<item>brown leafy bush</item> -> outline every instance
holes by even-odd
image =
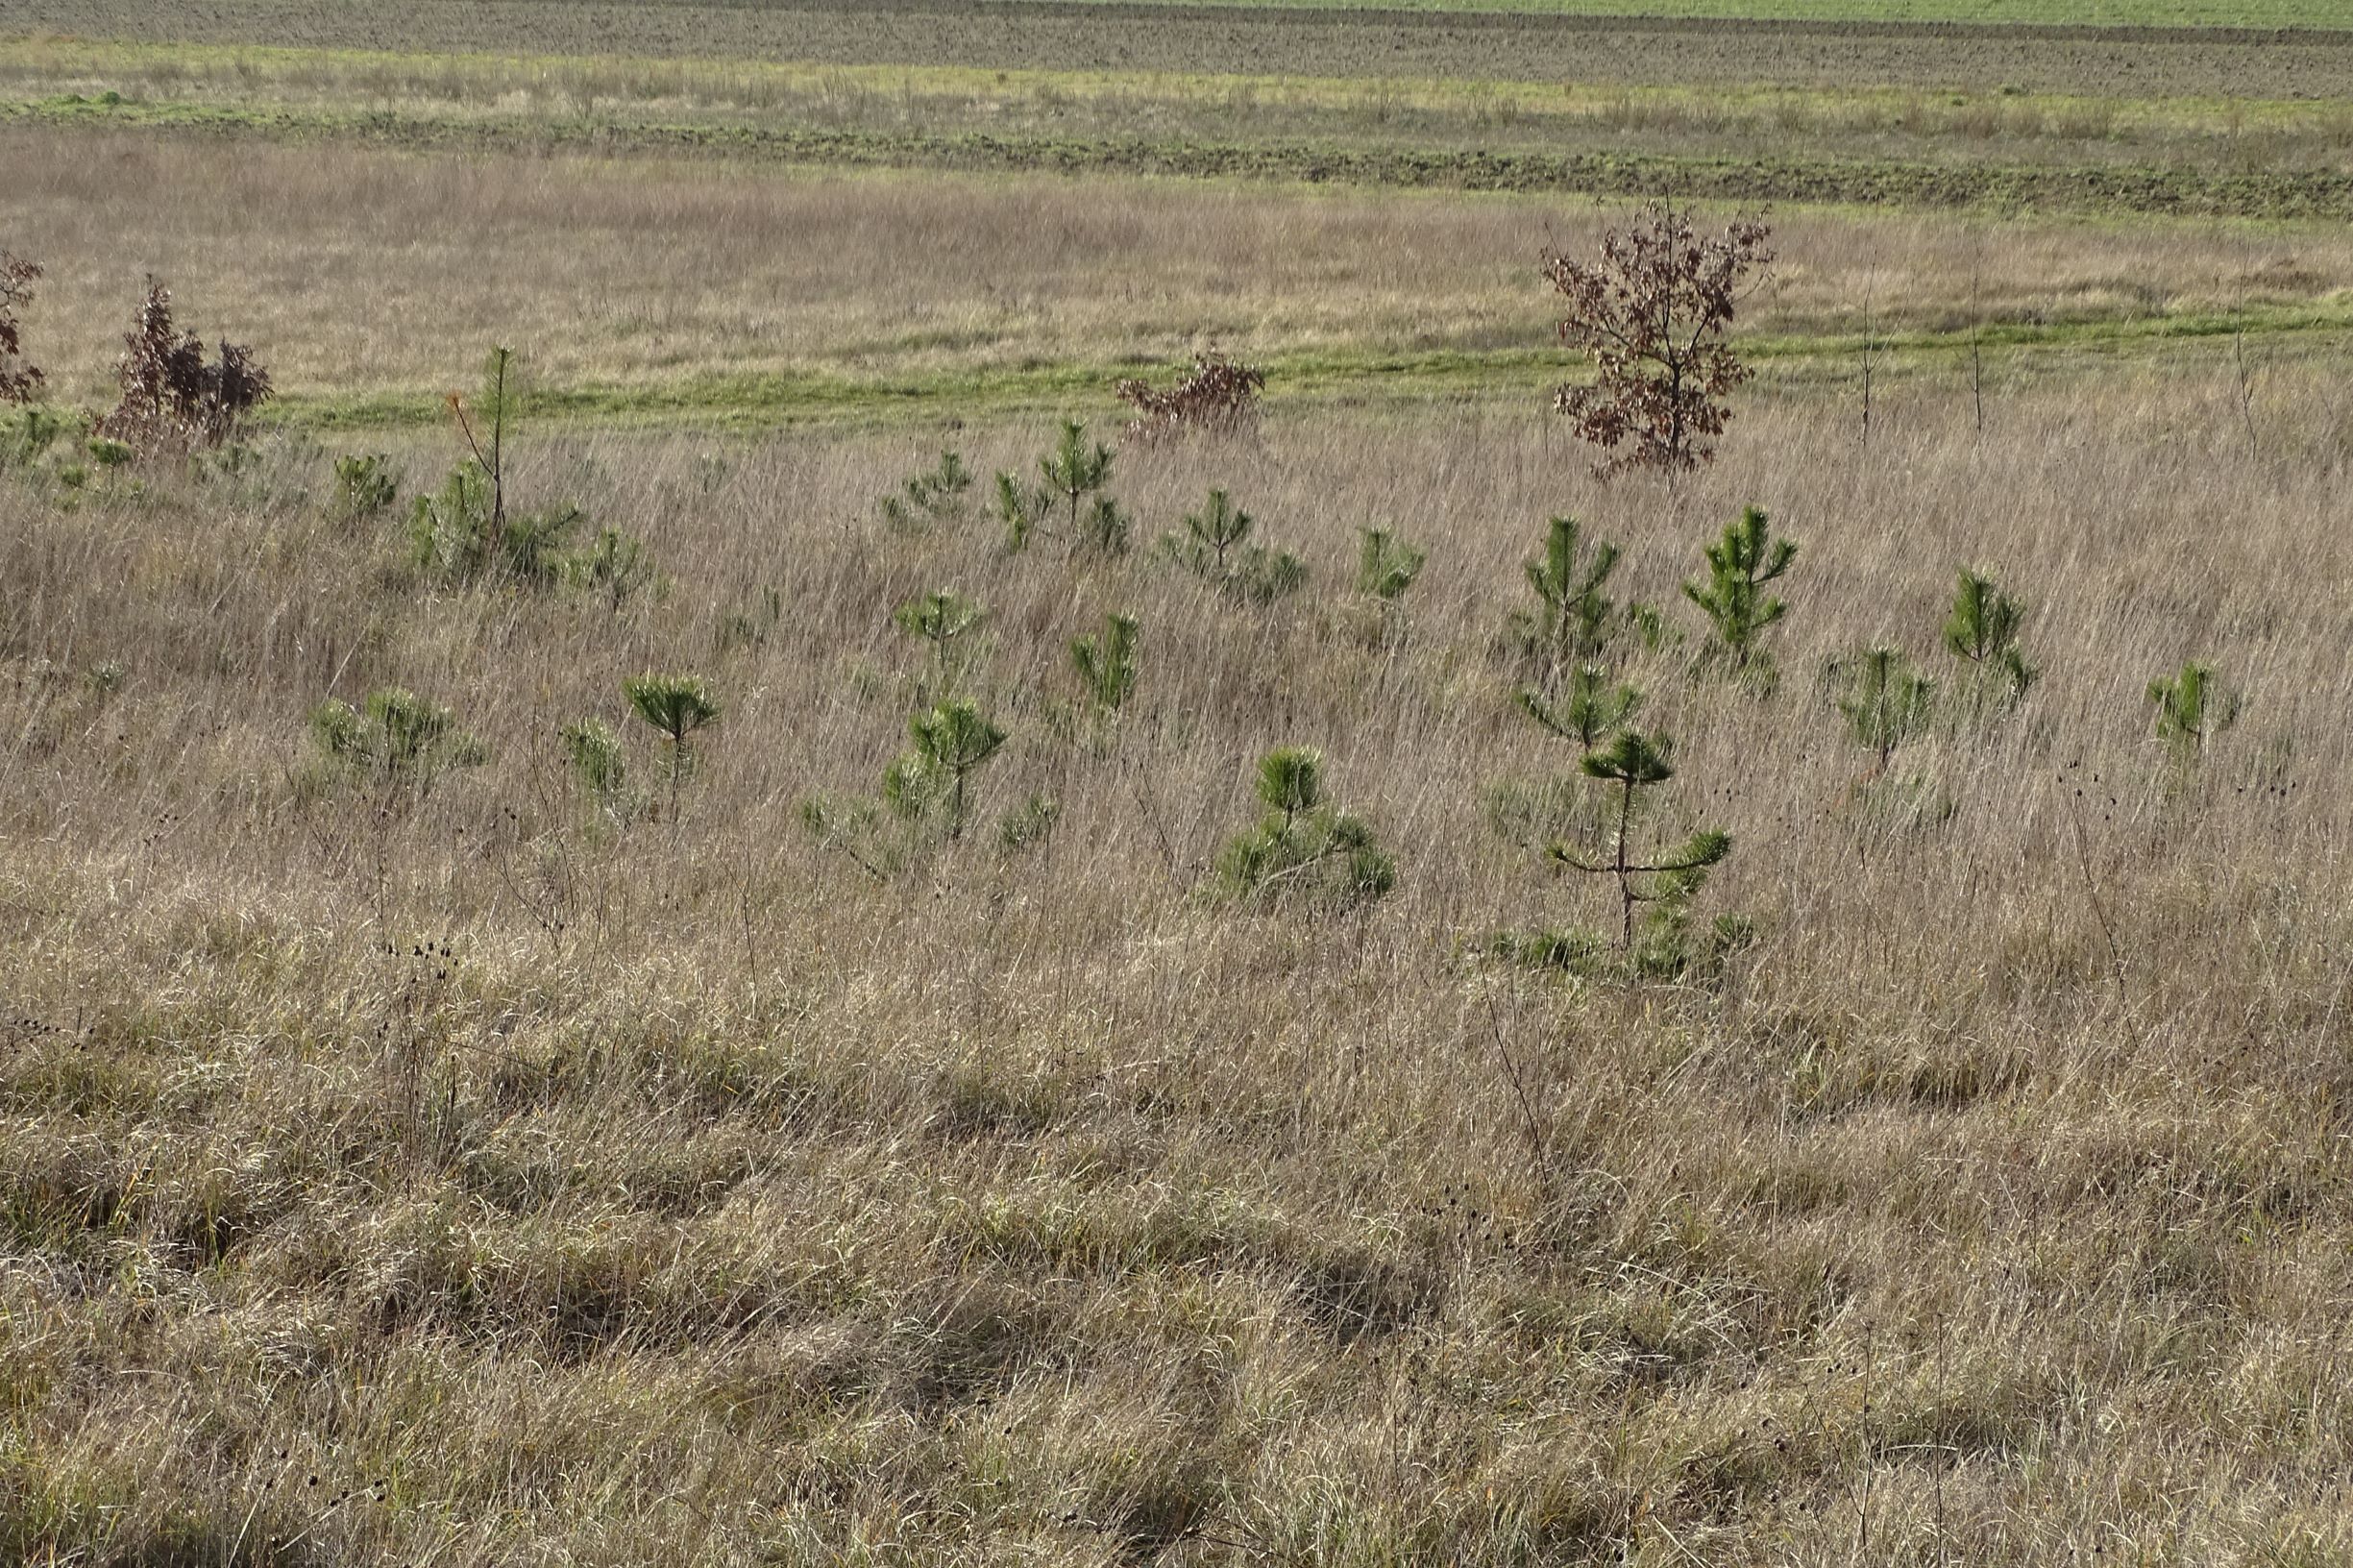
[[[1262,370],[1213,354],[1197,356],[1193,372],[1164,391],[1135,378],[1118,382],[1115,395],[1140,412],[1127,428],[1130,438],[1152,443],[1196,433],[1231,436],[1256,430],[1265,378]]]
[[[1646,467],[1676,475],[1708,460],[1731,412],[1719,400],[1752,375],[1725,339],[1738,304],[1762,279],[1774,260],[1769,225],[1752,219],[1733,222],[1717,237],[1701,237],[1686,211],[1654,202],[1631,228],[1605,234],[1599,262],[1582,262],[1554,252],[1543,257],[1546,276],[1570,304],[1557,331],[1562,340],[1588,355],[1598,375],[1593,385],[1559,387],[1555,407],[1572,418],[1581,437],[1615,453],[1594,465],[1597,478]]]
[[[244,347],[221,341],[216,361],[207,363],[203,340],[193,331],[182,335],[174,326],[169,289],[151,279],[148,293],[117,368],[122,401],[97,426],[97,434],[124,442],[142,453],[187,452],[223,446],[233,440],[254,409],[273,394],[270,377]]]
[[[21,358],[20,327],[15,315],[18,308],[33,299],[32,285],[42,274],[42,268],[0,249],[0,403],[30,403],[44,380],[40,371]]]

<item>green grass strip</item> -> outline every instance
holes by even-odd
[[[399,113],[227,109],[168,103],[106,103],[67,99],[0,104],[0,123],[261,136],[283,141],[331,140],[416,150],[697,154],[834,165],[1146,176],[1645,198],[1666,190],[1695,200],[1892,208],[2340,220],[2353,217],[2353,173],[2331,171],[2225,173],[2145,166],[1947,165],[1899,161],[1340,148],[1298,143],[1228,144],[1121,138],[1097,139],[535,119],[448,119]]]

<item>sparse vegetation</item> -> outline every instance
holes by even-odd
[[[2353,927],[2343,701],[2342,405],[2326,348],[2345,321],[2341,49],[2304,38],[1913,33],[1664,27],[1498,12],[1474,24],[1046,7],[602,7],[594,59],[539,55],[584,7],[280,8],[269,48],[233,36],[260,1],[31,0],[1,151],[11,244],[52,264],[22,333],[49,401],[0,406],[0,1560],[118,1568],[436,1563],[1240,1565],[2314,1564],[2351,1552],[2333,1315],[2353,1281],[2342,1007]],[[1562,190],[1779,191],[1777,279],[1726,335],[1756,376],[1706,471],[1594,478],[1536,392],[1556,372],[1527,271],[1538,236],[1585,257],[1608,218]],[[160,462],[87,426],[146,257],[265,348],[282,389],[226,446]],[[1105,422],[1113,378],[1216,339],[1273,373],[1259,439],[1126,442],[1077,498],[1045,410]],[[499,339],[564,374],[525,423],[436,414],[451,346]],[[453,458],[471,475],[446,567],[398,558]],[[987,621],[935,641],[893,610],[944,583]],[[986,478],[1004,469],[1045,547],[998,551]],[[520,569],[507,541],[556,497],[588,509]],[[1305,577],[1268,603],[1235,581],[1262,548]],[[1681,598],[1695,547],[1752,498],[1774,521],[1741,522]],[[1853,441],[1856,332],[1874,363],[1870,447]],[[2053,98],[2054,80],[2127,70],[2097,103]],[[828,65],[845,36],[892,42],[891,63]],[[230,47],[140,51],[104,37],[170,32]],[[1006,38],[1082,63],[1031,72]]]

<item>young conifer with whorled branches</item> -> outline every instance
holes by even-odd
[[[1349,909],[1380,897],[1394,888],[1395,863],[1380,847],[1368,824],[1324,800],[1323,755],[1312,748],[1284,746],[1264,755],[1257,769],[1257,794],[1265,810],[1256,827],[1228,841],[1216,859],[1219,885],[1233,897],[1293,898],[1331,912]]]
[[[1265,604],[1297,591],[1307,581],[1308,568],[1300,558],[1286,551],[1271,550],[1252,542],[1257,523],[1252,514],[1234,503],[1227,490],[1212,489],[1203,507],[1185,518],[1186,532],[1164,534],[1159,545],[1161,553],[1227,595],[1255,603]]]
[[[693,739],[699,731],[719,722],[722,711],[704,681],[698,676],[648,674],[624,681],[624,695],[640,718],[663,736],[671,821],[676,824],[680,783],[694,767]]]
[[[1084,424],[1066,419],[1056,448],[1038,460],[1042,484],[1027,487],[1013,474],[1001,472],[995,477],[999,510],[1007,527],[1007,548],[1019,553],[1037,537],[1053,535],[1057,511],[1063,515],[1060,530],[1071,551],[1086,547],[1107,554],[1122,554],[1130,545],[1131,522],[1107,492],[1115,455],[1112,448],[1088,439]]]
[[[1683,595],[1708,617],[1712,652],[1739,675],[1757,683],[1769,683],[1773,661],[1761,643],[1762,634],[1782,618],[1788,608],[1784,600],[1764,591],[1787,571],[1800,551],[1790,539],[1773,537],[1768,513],[1750,505],[1739,520],[1727,527],[1719,540],[1703,548],[1708,575],[1682,583]]]
[[[1621,905],[1620,949],[1636,957],[1635,914],[1642,905],[1656,906],[1667,921],[1653,934],[1675,939],[1679,947],[1684,913],[1713,869],[1728,855],[1733,844],[1729,834],[1710,828],[1694,831],[1680,846],[1650,852],[1637,851],[1634,841],[1638,793],[1660,786],[1675,776],[1672,743],[1666,735],[1627,729],[1606,747],[1584,755],[1580,764],[1585,775],[1615,789],[1614,825],[1604,855],[1591,856],[1564,843],[1555,843],[1547,852],[1557,863],[1578,870],[1612,876]]]
[[[2006,706],[2022,698],[2038,674],[2020,649],[2020,629],[2024,618],[2023,606],[2000,591],[1989,577],[1964,569],[1960,574],[1955,599],[1941,632],[1946,649],[1968,666],[1973,715],[1981,717],[1988,705]]]

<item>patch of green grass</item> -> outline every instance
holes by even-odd
[[[692,377],[665,382],[596,383],[546,388],[535,394],[534,416],[556,425],[753,429],[786,426],[888,429],[965,418],[1075,412],[1103,419],[1118,416],[1112,387],[1128,375],[1160,375],[1170,367],[1133,363],[1066,363],[862,380],[835,375],[763,373]],[[1556,348],[1532,347],[1490,351],[1333,349],[1266,356],[1268,405],[1278,412],[1335,405],[1406,405],[1435,401],[1537,404],[1560,380],[1576,379],[1577,364]],[[2120,318],[2101,317],[2047,324],[1989,322],[1975,338],[1992,375],[2223,351],[2215,342],[2238,334],[2266,343],[2267,355],[2335,350],[2353,337],[2353,304]],[[342,431],[429,427],[447,419],[442,394],[431,390],[358,393],[295,389],[271,404],[270,423],[292,428]],[[1865,338],[1844,331],[1743,335],[1740,346],[1772,384],[1798,386],[1840,381],[1851,375]],[[1950,375],[1972,349],[1971,333],[1963,331],[1881,333],[1870,339],[1882,377]]]
[[[0,105],[0,121],[334,140],[416,149],[695,153],[850,166],[1095,173],[1641,198],[1668,189],[1693,200],[1832,206],[2331,220],[2353,218],[2353,174],[2341,170],[2231,172],[2148,165],[1946,164],[1874,159],[1680,157],[1643,154],[1508,152],[1332,145],[1310,142],[1242,142],[800,128],[538,118],[471,117],[127,102],[112,105],[66,98]]]

